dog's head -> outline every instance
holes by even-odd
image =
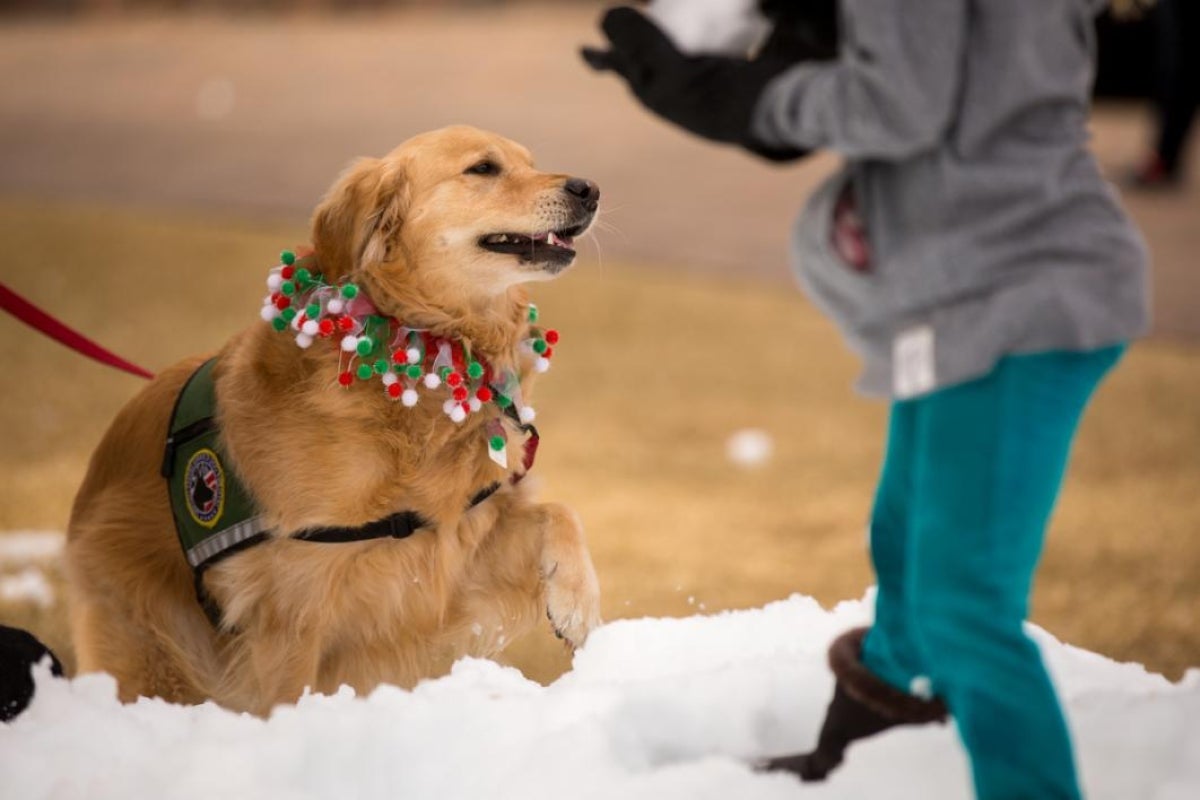
[[[392,312],[390,301],[408,297],[430,306],[446,301],[465,307],[483,307],[517,284],[550,279],[568,267],[575,258],[573,239],[588,229],[598,208],[599,189],[588,180],[537,171],[527,148],[499,136],[464,125],[415,136],[383,158],[366,158],[355,162],[330,190],[314,213],[312,237],[323,271],[329,280],[352,275],[372,289],[378,306]]]

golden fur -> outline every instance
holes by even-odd
[[[270,541],[223,560],[206,573],[206,588],[224,612],[221,631],[213,630],[195,599],[189,567],[177,541],[160,466],[169,416],[182,384],[203,359],[196,357],[166,369],[118,414],[96,451],[72,509],[67,550],[72,630],[80,672],[102,670],[116,676],[123,701],[144,695],[180,702],[216,701],[226,707],[262,714],[310,689],[328,693],[345,683],[364,693],[383,682],[406,686],[443,671],[461,654],[492,655],[547,614],[559,634],[576,647],[599,621],[597,583],[579,521],[566,506],[535,503],[527,482],[505,488],[472,510],[463,512],[473,492],[505,475],[488,458],[481,428],[496,410],[472,415],[460,426],[444,416],[438,396],[427,396],[413,409],[387,399],[375,381],[342,389],[335,384],[340,354],[323,339],[307,351],[260,321],[221,348],[214,372],[223,442],[229,460],[276,533]],[[314,213],[312,237],[321,269],[329,281],[352,275],[382,311],[413,325],[465,340],[497,368],[517,368],[528,398],[530,366],[517,356],[517,344],[528,335],[522,283],[550,278],[559,268],[481,249],[479,237],[498,232],[535,233],[566,228],[581,212],[564,191],[567,176],[535,171],[528,151],[511,141],[465,126],[415,136],[383,159],[360,159],[334,185]],[[360,525],[407,508],[437,523],[407,538],[327,545],[288,539],[287,534],[311,527]],[[473,175],[468,169],[483,160],[496,164],[498,175]],[[520,433],[509,434],[519,452]]]

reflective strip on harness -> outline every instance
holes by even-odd
[[[237,546],[249,539],[268,531],[263,525],[261,515],[256,515],[210,536],[186,551],[186,556],[190,565],[195,568],[217,555]]]

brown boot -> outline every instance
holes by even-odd
[[[829,649],[829,662],[836,679],[835,690],[820,733],[816,749],[809,753],[776,758],[766,762],[766,770],[792,772],[806,782],[822,780],[842,762],[846,748],[852,741],[870,736],[897,725],[945,722],[947,714],[944,704],[936,699],[926,701],[898,690],[872,674],[861,662],[862,643],[868,629],[862,628],[849,631],[836,639]]]

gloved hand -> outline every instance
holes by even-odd
[[[611,8],[602,19],[602,28],[611,45],[608,51],[584,47],[583,58],[597,71],[612,70],[624,78],[637,98],[651,111],[689,131],[716,142],[738,144],[765,158],[778,161],[800,158],[808,151],[792,148],[775,148],[755,139],[751,130],[753,113],[763,90],[772,79],[798,62],[827,54],[814,48],[807,37],[797,36],[794,26],[780,24],[754,59],[746,59],[707,55],[691,56],[681,53],[668,36],[644,15],[629,7]]]

